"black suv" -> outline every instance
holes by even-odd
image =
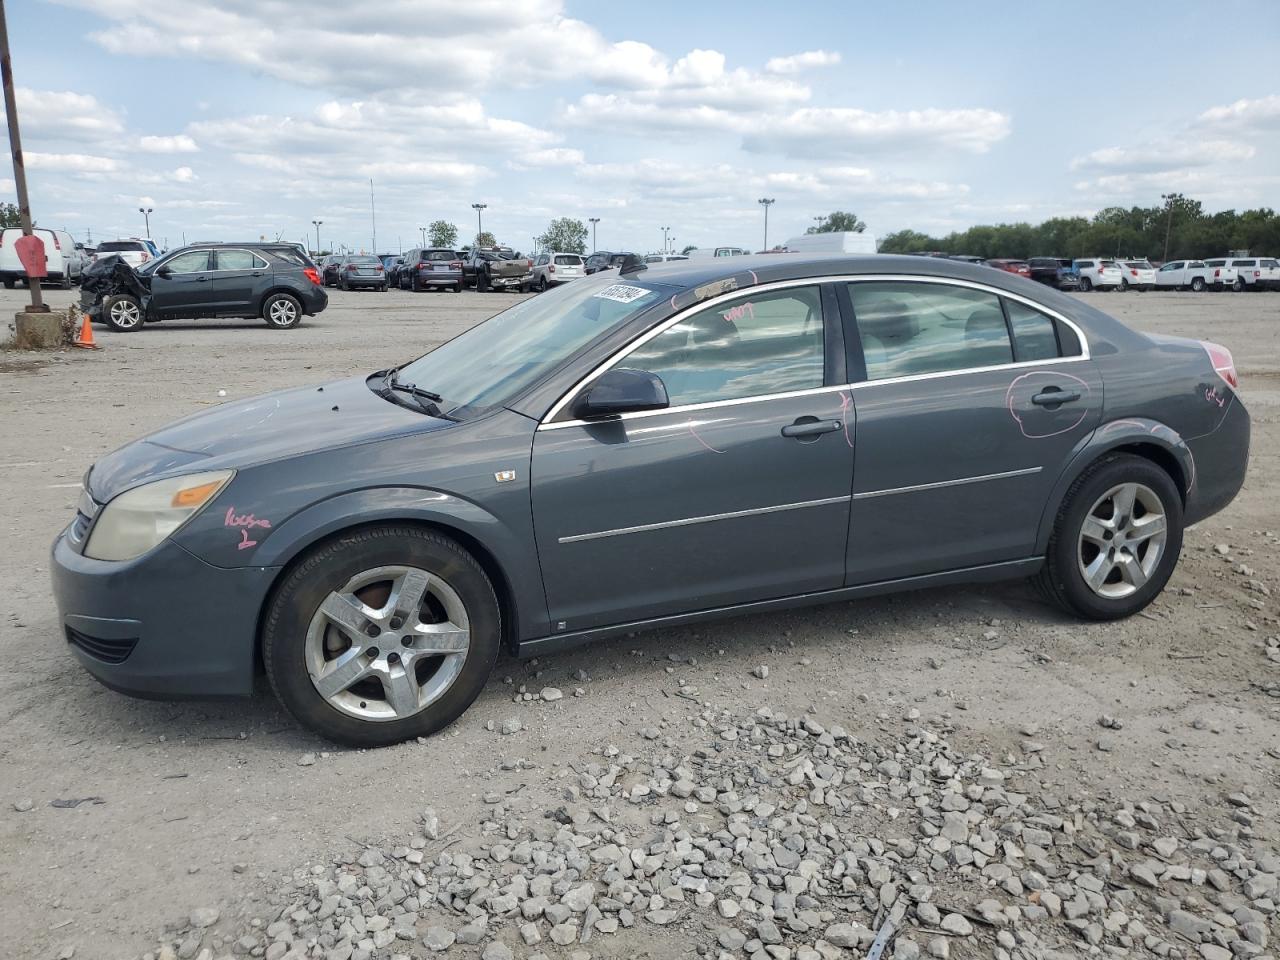
[[[135,270],[137,283],[104,290],[100,318],[117,331],[134,331],[145,322],[184,318],[260,318],[276,329],[297,327],[303,315],[311,316],[323,311],[329,302],[315,263],[298,246],[282,243],[202,243],[175,249]]]
[[[628,258],[633,258],[635,262],[640,262],[640,258],[636,254],[623,252],[600,251],[590,255],[585,261],[584,267],[585,273],[589,275],[606,270],[624,268],[628,262]]]

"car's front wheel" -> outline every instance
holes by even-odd
[[[1059,510],[1044,566],[1037,583],[1048,596],[1069,611],[1092,620],[1110,620],[1129,616],[1145,608],[1163,590],[1180,556],[1183,531],[1182,497],[1166,470],[1144,458],[1126,454],[1105,456],[1074,482]]]
[[[114,295],[107,298],[103,305],[102,314],[106,322],[111,328],[120,332],[132,332],[141,328],[144,320],[140,304],[137,299],[129,295]]]
[[[272,327],[278,329],[290,329],[296,327],[300,323],[302,314],[301,306],[295,298],[285,293],[275,293],[264,302],[262,312],[263,319]]]
[[[336,742],[359,747],[383,746],[434,733],[456,720],[480,693],[495,663],[500,645],[501,622],[498,601],[487,575],[473,557],[453,540],[419,527],[386,524],[350,533],[313,549],[285,576],[269,603],[263,629],[263,657],[270,683],[286,709],[302,724]]]

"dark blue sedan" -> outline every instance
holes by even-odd
[[[294,717],[337,742],[375,746],[435,732],[456,719],[480,692],[502,648],[524,657],[649,627],[946,584],[1030,576],[1050,599],[1085,619],[1115,619],[1139,612],[1163,589],[1179,557],[1184,527],[1226,507],[1244,481],[1250,428],[1230,354],[1217,344],[1140,334],[1076,299],[1016,275],[938,258],[782,256],[668,264],[585,279],[511,308],[414,361],[343,381],[226,404],[117,450],[91,467],[76,517],[54,544],[53,581],[68,648],[96,678],[119,691],[146,696],[250,694],[259,666]]]

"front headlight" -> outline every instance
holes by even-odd
[[[101,510],[84,551],[85,555],[94,559],[116,561],[130,560],[145,553],[163,541],[199,512],[234,476],[233,470],[196,473],[154,482],[131,489],[115,497]]]

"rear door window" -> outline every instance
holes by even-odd
[[[907,376],[964,370],[1014,362],[1013,349],[998,296],[966,287],[905,281],[871,281],[848,284],[869,380],[883,380]]]
[[[250,251],[242,250],[218,250],[216,254],[216,269],[221,271],[230,270],[245,270],[264,269],[267,265],[265,261]]]
[[[792,288],[734,300],[692,314],[636,348],[620,362],[620,366],[646,370],[661,377],[673,406],[738,399],[823,386],[825,357],[823,319],[819,289],[815,286]]]
[[[1062,356],[1078,356],[1081,352],[1079,340],[1070,328],[1044,313],[1024,303],[1007,298],[1003,298],[1013,336],[1015,358],[1017,362],[1049,360]]]

